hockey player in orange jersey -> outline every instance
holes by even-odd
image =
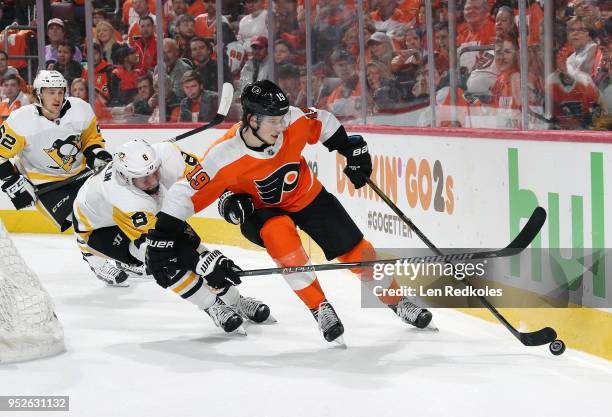
[[[251,241],[265,248],[279,266],[301,266],[311,264],[297,233],[297,226],[310,236],[323,250],[327,260],[338,258],[342,262],[357,262],[373,256],[374,250],[337,199],[324,188],[310,170],[302,154],[305,145],[320,142],[331,151],[337,151],[347,158],[345,173],[356,188],[363,187],[372,171],[371,159],[366,142],[358,135],[348,136],[344,128],[331,113],[313,108],[301,109],[290,106],[284,92],[272,82],[263,80],[246,86],[241,97],[243,113],[241,122],[231,128],[209,148],[202,161],[182,180],[172,186],[157,217],[156,228],[149,233],[146,260],[149,271],[159,280],[166,280],[167,269],[173,269],[172,263],[184,264],[200,275],[211,273],[227,276],[228,286],[241,283],[236,271],[240,269],[230,260],[221,254],[204,253],[199,255],[181,245],[180,238],[176,233],[186,219],[218,200],[220,214],[230,223],[239,224],[243,235]],[[286,281],[312,313],[327,341],[341,341],[344,330],[342,323],[327,298],[314,272],[284,274]],[[431,320],[431,313],[400,297],[387,297],[380,298],[404,321],[420,328],[426,327]]]

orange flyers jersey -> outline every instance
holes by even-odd
[[[211,145],[200,164],[195,167],[185,178],[172,186],[162,208],[163,212],[183,220],[209,206],[227,189],[235,193],[246,193],[252,197],[256,208],[275,207],[291,212],[299,211],[309,204],[323,187],[312,174],[301,152],[307,144],[314,144],[318,141],[323,143],[333,135],[341,126],[339,121],[329,112],[312,108],[302,109],[290,107],[287,116],[288,126],[277,139],[276,143],[262,151],[255,151],[247,147],[240,136],[240,124],[235,125],[221,138]]]

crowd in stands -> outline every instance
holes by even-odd
[[[222,82],[232,82],[238,93],[246,83],[267,78],[277,82],[297,107],[310,105],[331,111],[342,120],[360,122],[364,113],[372,124],[395,117],[394,124],[435,125],[439,127],[480,127],[512,129],[612,129],[612,2],[604,0],[554,0],[553,33],[546,37],[543,1],[526,0],[526,43],[520,38],[518,0],[455,0],[455,45],[451,45],[448,0],[432,0],[433,40],[427,40],[425,0],[364,0],[364,55],[360,54],[357,0],[310,0],[311,19],[307,19],[305,0],[223,0],[220,35],[217,31],[215,0],[162,0],[162,10],[156,10],[155,0],[121,0],[119,12],[114,13],[115,0],[93,0],[93,34],[85,33],[84,0],[45,0],[45,68],[59,70],[69,82],[71,95],[88,98],[85,36],[94,37],[95,108],[100,121],[161,122],[158,84],[164,79],[166,122],[202,122],[214,116],[217,105],[217,91]],[[27,60],[12,56],[37,55],[35,22],[22,10],[34,4],[25,0],[4,0],[0,22],[0,67],[1,95],[0,114],[3,118],[29,100],[28,81],[32,81]],[[158,74],[157,25],[162,27],[165,74]],[[429,47],[433,49],[434,65],[435,106],[430,105]],[[307,20],[310,24],[311,69],[306,71]],[[522,82],[520,70],[521,51],[527,62],[526,86]],[[524,126],[523,95],[527,95],[528,126]],[[545,74],[546,58],[550,58],[552,72]],[[222,58],[218,57],[218,38],[223,44]],[[307,77],[310,76],[311,98],[307,93]],[[268,16],[268,1],[272,2],[272,16]],[[364,87],[359,73],[365,67]],[[449,68],[452,61],[458,63],[454,72]],[[450,90],[452,72],[456,88]],[[526,54],[519,45],[527,44]]]

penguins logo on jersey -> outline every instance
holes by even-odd
[[[44,150],[54,162],[56,162],[59,168],[67,172],[71,171],[77,155],[80,150],[81,141],[80,135],[69,135],[65,140],[58,139],[54,141],[53,145],[49,148],[45,148]]]
[[[292,162],[284,165],[279,168],[266,178],[261,180],[255,180],[256,187],[259,195],[262,201],[267,204],[279,204],[282,200],[284,193],[293,191],[296,187],[298,183],[299,175],[300,163]]]

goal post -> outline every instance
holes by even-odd
[[[26,264],[15,247],[9,234],[0,219],[0,364],[24,361],[54,355],[64,351],[63,329],[54,312],[54,307],[49,294],[45,291],[36,275]]]

